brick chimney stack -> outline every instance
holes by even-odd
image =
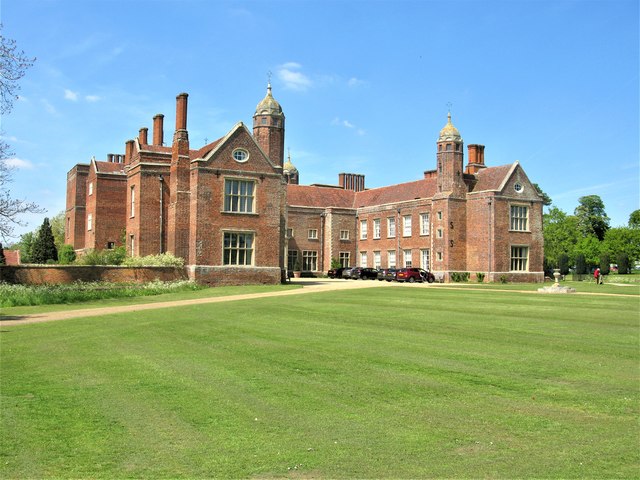
[[[143,146],[148,144],[148,128],[144,127],[142,128],[141,129],[140,127],[138,140],[140,145]]]
[[[188,93],[180,93],[176,98],[176,131],[181,130],[187,130],[187,103]]]
[[[339,173],[339,186],[347,190],[352,190],[356,192],[365,190],[365,176],[360,174],[348,173]]]
[[[126,165],[131,163],[134,147],[134,140],[129,140],[126,142],[125,155],[125,161]]]
[[[164,114],[158,114],[153,117],[153,145],[158,146],[162,146],[164,139],[163,140],[164,135],[163,130],[163,122]]]
[[[480,170],[486,167],[484,160],[484,151],[485,145],[471,144],[468,147],[468,163],[465,169],[465,173],[470,174],[476,174]]]

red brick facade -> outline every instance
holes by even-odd
[[[284,115],[269,86],[265,98],[258,104],[253,119],[253,132],[240,122],[225,136],[197,150],[190,149],[187,125],[187,93],[176,96],[176,127],[171,146],[164,146],[163,114],[153,118],[153,143],[149,145],[147,128],[141,128],[136,139],[126,141],[125,156],[111,155],[106,162],[92,160],[90,165],[76,165],[68,174],[66,240],[78,250],[110,248],[125,241],[129,254],[143,256],[167,251],[185,259],[190,277],[210,284],[276,283],[299,263],[303,271],[326,272],[334,258],[345,264],[384,268],[390,266],[421,266],[447,281],[453,272],[483,273],[488,281],[497,281],[503,276],[510,281],[543,281],[542,201],[518,162],[497,167],[485,166],[484,145],[469,145],[469,162],[465,167],[462,137],[449,118],[436,143],[436,170],[427,171],[419,181],[366,190],[363,174],[339,173],[338,185],[298,185],[298,170],[284,156]]]

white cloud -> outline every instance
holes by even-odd
[[[27,170],[30,170],[34,168],[34,165],[30,161],[17,158],[10,158],[5,160],[5,164],[11,168]]]
[[[365,82],[362,80],[352,77],[347,81],[347,85],[350,87],[356,87],[364,84]]]
[[[74,101],[74,102],[78,100],[78,93],[76,92],[74,92],[68,89],[65,89],[64,92],[64,98],[67,100]]]
[[[358,135],[362,136],[366,133],[364,129],[359,128],[355,125],[349,121],[344,119],[340,119],[339,117],[335,117],[331,122],[331,125],[339,126],[350,129],[355,129],[355,131]]]
[[[87,102],[96,102],[102,99],[97,95],[87,95],[84,97]]]
[[[278,68],[277,73],[278,78],[283,82],[286,89],[301,91],[305,91],[312,86],[312,82],[310,78],[298,70],[302,68],[301,65],[294,62],[288,62]]]

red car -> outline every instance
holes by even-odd
[[[398,282],[405,282],[405,281],[410,283],[427,281],[429,283],[433,283],[435,280],[435,276],[431,273],[425,270],[419,268],[413,267],[399,269],[397,273],[396,278]]]

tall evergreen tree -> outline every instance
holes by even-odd
[[[594,235],[601,242],[604,238],[606,233],[610,226],[610,219],[606,214],[604,204],[601,198],[597,195],[587,195],[579,198],[579,205],[575,210],[574,214],[578,219],[578,225],[581,232],[584,236]]]
[[[6,264],[6,258],[4,252],[2,243],[0,243],[0,266]]]
[[[33,246],[32,257],[32,262],[42,264],[46,263],[50,260],[57,262],[58,258],[57,247],[56,249],[54,238],[49,220],[48,218],[45,218],[42,225],[39,230]]]

